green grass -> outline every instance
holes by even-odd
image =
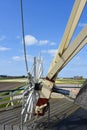
[[[26,82],[27,78],[0,78],[0,82],[24,82],[22,83]]]
[[[55,83],[58,84],[83,84],[85,80],[86,79],[57,79]]]
[[[0,101],[1,103],[5,101],[7,101],[7,103],[0,104],[0,108],[5,108],[7,105],[8,104],[8,107],[11,106],[11,102],[9,102],[10,101],[10,97],[5,97],[4,99],[3,96],[5,96],[5,95],[9,95],[9,93],[2,93],[2,99],[0,99]],[[18,101],[13,101],[13,103],[14,105],[18,105],[19,103]],[[18,95],[21,92],[21,90],[20,91],[16,91],[15,94],[17,94]],[[1,96],[1,95],[0,96]],[[9,103],[9,104],[8,103]]]
[[[84,84],[82,83],[86,80],[84,79],[57,79],[55,83],[58,84]],[[10,98],[8,96],[7,98],[1,99],[0,102],[7,101],[9,102]],[[8,92],[2,92],[4,93],[0,93],[0,96],[4,97],[2,96],[7,95],[10,93]],[[2,104],[1,106],[0,104],[0,108],[2,108],[6,107],[7,104]],[[15,94],[18,94],[22,91],[20,90],[18,91],[16,91]],[[17,86],[16,85],[15,89],[20,88],[20,86]],[[15,103],[14,101],[14,104],[18,104],[17,100]],[[25,85],[25,82],[23,82],[23,85],[20,85],[23,86]],[[7,79],[0,79],[1,80],[9,80]],[[11,106],[11,104],[8,105]],[[22,80],[21,78],[20,80]],[[10,82],[11,82],[11,81],[10,80]]]
[[[0,108],[5,108],[7,104],[8,103],[4,103],[4,101],[7,101],[9,104],[8,107],[11,106],[11,103],[8,102],[10,101],[10,97],[6,97],[4,98],[2,97],[6,95],[10,95],[10,93],[9,92],[1,92],[0,95],[1,97],[0,102],[4,104],[0,104]],[[25,82],[24,82],[20,85],[18,85],[14,88],[12,90],[18,89],[25,85]],[[21,94],[19,93],[23,90],[17,90],[12,93],[16,92],[14,93],[18,95],[19,94]],[[16,105],[20,103],[18,101],[14,101],[14,105]],[[2,78],[2,80],[3,80],[3,79]]]

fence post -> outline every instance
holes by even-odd
[[[10,98],[11,106],[13,106],[14,105],[13,100],[13,92],[11,90],[10,94]]]

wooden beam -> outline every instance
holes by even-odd
[[[60,71],[62,69],[60,68],[64,68],[62,67],[71,60],[82,48],[86,43],[87,41],[87,24],[84,28],[79,34],[72,44],[70,44],[70,45],[60,58],[55,64],[48,74],[47,77],[50,79],[52,79],[56,73]]]
[[[75,1],[71,14],[68,22],[66,28],[61,42],[56,55],[52,63],[48,72],[49,73],[51,69],[55,66],[56,62],[58,62],[60,60],[60,56],[62,56],[62,55],[67,48],[70,42],[72,37],[77,25],[83,10],[86,4],[87,0],[75,0]],[[57,74],[57,71],[56,74],[54,78],[56,78]]]

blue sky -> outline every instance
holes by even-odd
[[[42,54],[43,60],[44,72],[44,76],[47,74],[48,70],[56,51],[61,41],[68,19],[74,3],[74,0],[23,0],[24,17],[25,29],[26,49],[27,47],[28,64],[29,70],[30,70],[33,63],[33,56],[38,56],[40,52]],[[20,4],[20,0],[1,0],[0,3],[0,74],[13,75],[25,75],[26,73],[24,58],[23,50],[22,37],[21,25]],[[83,77],[87,77],[87,62],[86,58],[87,54],[87,46],[85,46],[75,57],[59,74],[59,77],[72,77],[78,75],[82,75]],[[73,40],[79,32],[87,23],[87,4],[78,24],[77,28],[73,37]]]

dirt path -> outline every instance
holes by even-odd
[[[25,83],[21,82],[23,83],[19,82],[0,82],[0,90],[8,90],[16,88],[21,86]]]

